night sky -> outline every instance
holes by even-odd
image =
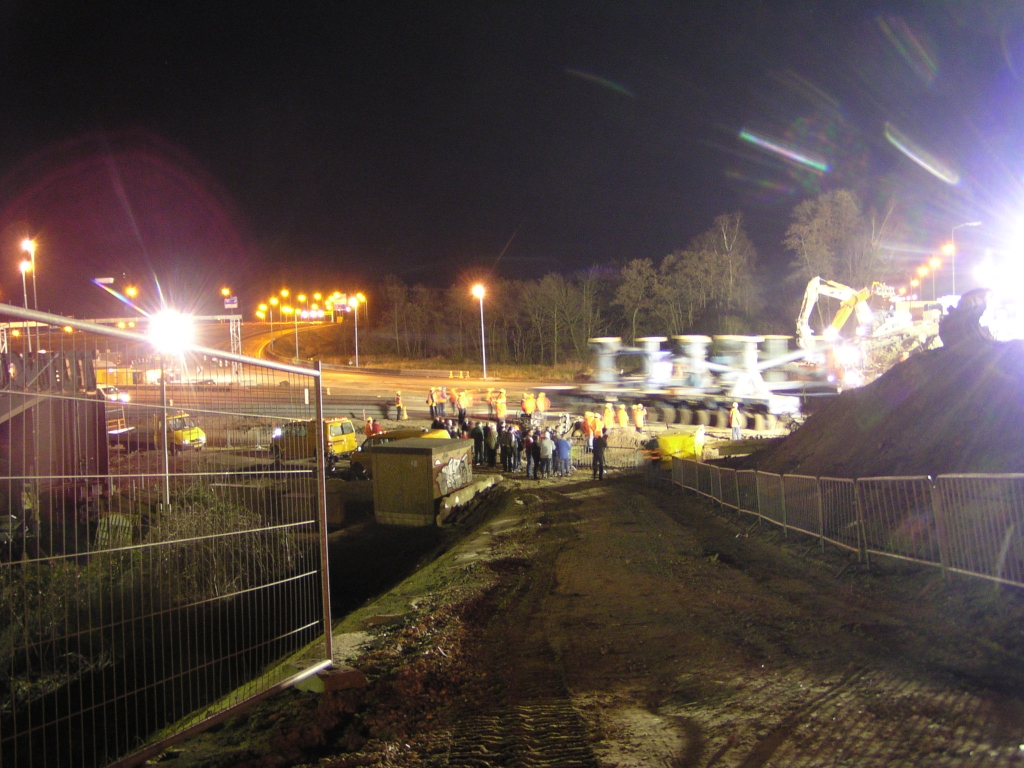
[[[853,187],[870,207],[897,199],[901,218],[890,243],[911,262],[948,239],[950,226],[980,218],[986,226],[961,231],[965,256],[1011,247],[1024,206],[1024,10],[1018,2],[780,2],[344,2],[61,3],[36,0],[0,5],[0,255],[2,300],[21,304],[18,242],[27,234],[38,238],[40,308],[84,317],[121,312],[90,280],[107,275],[139,284],[147,309],[156,305],[155,278],[173,303],[214,312],[222,285],[231,285],[248,311],[273,288],[359,290],[390,271],[408,282],[447,287],[470,275],[532,277],[640,257],[660,258],[708,227],[715,214],[744,210],[769,285],[782,281],[788,259],[780,244],[794,204],[821,191]]]

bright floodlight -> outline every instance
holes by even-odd
[[[221,290],[221,295],[225,297],[225,298],[229,297],[231,293],[230,288],[224,286]]]
[[[172,355],[179,355],[193,343],[194,329],[191,316],[185,315],[172,310],[165,310],[150,318],[148,333],[149,340],[159,352]]]
[[[485,295],[485,287],[481,284],[477,284],[472,287],[472,296],[478,299],[482,299]]]
[[[917,269],[918,276],[919,275],[922,277],[928,276],[927,275],[929,271],[927,266],[922,266]]]
[[[943,245],[941,251],[945,256],[953,256],[955,253],[955,245],[951,242]]]
[[[134,299],[138,294],[138,289],[134,286],[128,286],[125,290],[125,294],[130,298]]]
[[[36,251],[36,245],[35,241],[29,238],[24,238],[21,243],[21,249],[31,255]]]
[[[30,260],[24,260],[19,263],[19,268],[22,273],[26,273],[32,270],[32,266]]]
[[[941,261],[937,258],[933,257],[929,262],[929,266],[934,270],[937,270],[941,265]]]

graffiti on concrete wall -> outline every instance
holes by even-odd
[[[446,495],[472,482],[472,467],[468,460],[468,454],[456,457],[451,457],[446,464],[440,466],[436,478],[441,495]]]

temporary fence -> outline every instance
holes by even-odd
[[[639,450],[632,447],[615,447],[609,446],[605,452],[605,470],[638,471],[649,465],[651,461]],[[577,469],[591,469],[593,456],[585,438],[574,438],[570,440],[571,446],[571,466]]]
[[[242,706],[330,665],[331,647],[327,580],[321,386],[318,370],[268,363],[208,348],[158,352],[145,335],[0,304],[0,406],[0,767],[136,765],[172,742],[227,716]],[[269,449],[274,426],[288,420],[307,420],[316,426],[306,450],[275,457]],[[301,664],[282,663],[304,648]]]
[[[878,555],[938,566],[949,571],[1024,587],[1024,474],[971,474],[850,479],[788,475],[749,470],[737,470],[674,457],[671,474],[673,483],[782,528],[818,538],[823,547],[826,542],[858,553],[864,559]]]

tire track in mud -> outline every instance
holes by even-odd
[[[864,670],[852,669],[845,674],[833,688],[818,695],[787,717],[754,745],[743,759],[737,764],[737,768],[761,768],[768,763],[778,750],[809,715],[817,708],[838,697],[849,687],[865,674]]]
[[[482,628],[477,653],[470,663],[476,673],[474,682],[459,692],[463,699],[448,716],[455,720],[446,737],[447,747],[430,764],[457,767],[494,768],[501,766],[557,766],[561,768],[600,768],[591,746],[588,726],[573,706],[563,678],[561,665],[546,636],[542,602],[555,585],[554,562],[566,539],[574,535],[568,525],[548,524],[540,534],[541,552],[532,562],[518,561],[514,569],[502,568],[503,584],[489,596],[491,617]],[[575,516],[560,510],[560,519]]]

